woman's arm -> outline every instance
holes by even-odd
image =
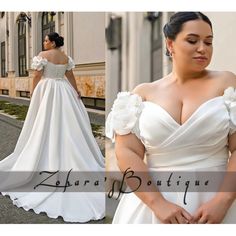
[[[40,80],[43,74],[43,69],[40,69],[38,70],[37,66],[40,66],[36,64],[36,68],[35,68],[33,76],[32,89],[30,96],[31,98],[33,93],[33,92],[35,88]],[[40,57],[44,58],[45,52],[43,51],[41,51],[38,55],[37,57],[42,58]]]
[[[236,181],[235,177],[236,169],[236,134],[234,134],[229,137],[229,147],[231,154],[228,164],[226,173],[218,193],[209,201],[200,206],[196,213],[194,214],[193,218],[192,223],[206,223],[210,224],[215,223],[221,223],[223,220],[228,210],[234,201],[236,197],[235,190]]]
[[[227,167],[227,172],[224,178],[224,180],[221,186],[221,188],[217,196],[224,201],[230,206],[234,201],[236,198],[236,177],[235,179],[236,171],[236,133],[235,133],[229,136],[229,149],[231,154],[229,160]]]
[[[43,73],[43,70],[37,71],[39,70],[35,70],[34,73],[33,77],[32,90],[30,97],[32,97],[32,95],[34,91],[34,90],[41,78]]]
[[[121,171],[124,172],[129,168],[141,178],[143,182],[147,183],[152,178],[148,173],[149,171],[147,165],[143,162],[145,150],[143,145],[139,139],[133,134],[128,134],[126,135],[116,135],[115,149],[118,165]],[[140,191],[136,191],[134,192],[154,213],[159,220],[163,223],[187,223],[191,221],[192,217],[190,214],[181,207],[174,204],[164,199],[162,195],[158,190],[156,186],[152,185],[148,187],[152,190],[151,191],[145,191],[145,188]],[[137,187],[136,185],[137,183],[135,179],[129,178],[131,179],[125,179],[130,188],[133,190]]]
[[[66,76],[68,80],[76,91],[80,99],[81,96],[81,93],[80,92],[77,88],[76,82],[73,71],[72,70],[72,69],[68,71],[66,71],[65,76]]]

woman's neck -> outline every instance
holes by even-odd
[[[203,71],[193,72],[193,71],[178,69],[173,67],[173,69],[171,75],[173,81],[175,81],[180,84],[183,84],[193,79],[203,78],[207,73],[207,70],[204,69]]]

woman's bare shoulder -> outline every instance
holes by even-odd
[[[40,52],[39,52],[38,56],[41,57],[45,57],[46,53],[46,51],[42,51]]]
[[[38,56],[46,59],[49,60],[51,59],[51,53],[48,51],[41,51],[38,55]]]
[[[147,83],[142,83],[136,86],[132,91],[132,93],[137,94],[142,97],[142,100],[145,101],[148,95],[154,88],[157,89],[157,87],[161,85],[162,81],[164,78],[151,82]]]
[[[145,92],[147,89],[147,84],[149,83],[142,83],[138,85],[131,91],[132,94],[136,94],[140,96],[144,102],[145,98]]]
[[[235,87],[236,89],[236,76],[233,72],[227,71],[218,71],[214,72],[216,73],[216,78],[217,76],[219,80],[223,90],[224,89],[225,89],[229,87]]]
[[[236,75],[232,72],[226,71],[222,72],[224,73],[225,82],[227,86],[227,87],[231,86],[236,88]]]
[[[57,64],[57,63],[59,64],[63,64],[68,63],[69,58],[68,57],[65,53],[66,52],[58,51],[49,50],[47,51],[42,51],[37,55],[39,56],[47,59],[48,60],[53,62]]]
[[[63,55],[66,57],[67,57],[69,56],[65,53],[66,52],[62,50],[60,51],[62,54]]]

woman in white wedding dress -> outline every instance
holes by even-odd
[[[0,162],[0,172],[9,172],[12,177],[10,182],[14,188],[7,191],[2,192],[3,195],[9,195],[15,205],[26,210],[33,209],[36,213],[45,212],[51,218],[63,217],[64,221],[73,222],[86,222],[92,220],[98,220],[104,218],[105,214],[105,196],[104,192],[81,192],[68,190],[65,192],[46,191],[40,192],[22,192],[20,187],[27,183],[27,179],[13,177],[15,173],[20,171],[34,173],[41,171],[64,171],[65,173],[71,170],[78,173],[83,172],[89,173],[98,172],[104,172],[104,158],[93,136],[88,115],[80,97],[72,70],[74,63],[71,57],[65,55],[59,48],[64,45],[63,38],[55,32],[49,34],[45,37],[44,44],[45,51],[33,58],[32,68],[35,69],[33,81],[33,92],[28,112],[20,135],[13,153]]]
[[[115,101],[106,121],[106,136],[115,141],[115,151],[120,170],[124,172],[129,168],[136,173],[142,173],[143,181],[150,180],[153,173],[159,174],[166,171],[175,173],[177,171],[193,173],[198,177],[197,173],[206,172],[209,178],[213,173],[236,173],[236,76],[230,72],[211,71],[206,69],[211,60],[213,50],[212,43],[213,38],[212,25],[208,17],[199,12],[178,12],[173,15],[163,29],[166,38],[167,54],[173,62],[172,72],[162,79],[149,83],[140,84],[131,92],[120,92]],[[153,180],[150,184],[151,191],[135,191],[135,179],[127,179],[127,183],[133,192],[122,196],[112,223],[236,223],[236,211],[235,190],[236,180],[226,175],[220,183],[218,189],[202,191],[191,191],[185,196],[183,191],[175,191],[169,192],[166,187],[162,192]],[[230,185],[231,189],[224,187]]]

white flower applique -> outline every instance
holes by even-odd
[[[137,122],[142,111],[143,107],[142,99],[139,95],[130,93],[131,92],[120,92],[117,96],[116,100],[115,100],[110,113],[109,114],[106,123],[106,135],[107,137],[112,139],[113,143],[114,142],[115,134],[116,133],[120,135],[124,135],[129,133],[131,132],[137,134],[138,131]]]
[[[228,105],[231,105],[232,102],[236,102],[236,93],[235,88],[231,87],[227,88],[224,92],[224,95],[223,95],[225,103]]]
[[[33,61],[31,65],[32,68],[39,71],[43,69],[43,68],[47,63],[47,59],[45,58],[43,58],[39,56],[35,56],[33,59]]]
[[[74,68],[75,68],[75,63],[71,57],[69,55],[68,57],[68,63],[66,71],[67,70],[68,71]]]
[[[223,94],[224,101],[229,113],[230,119],[230,134],[234,133],[236,130],[236,92],[235,88],[231,87],[228,87],[224,92],[224,96]]]

